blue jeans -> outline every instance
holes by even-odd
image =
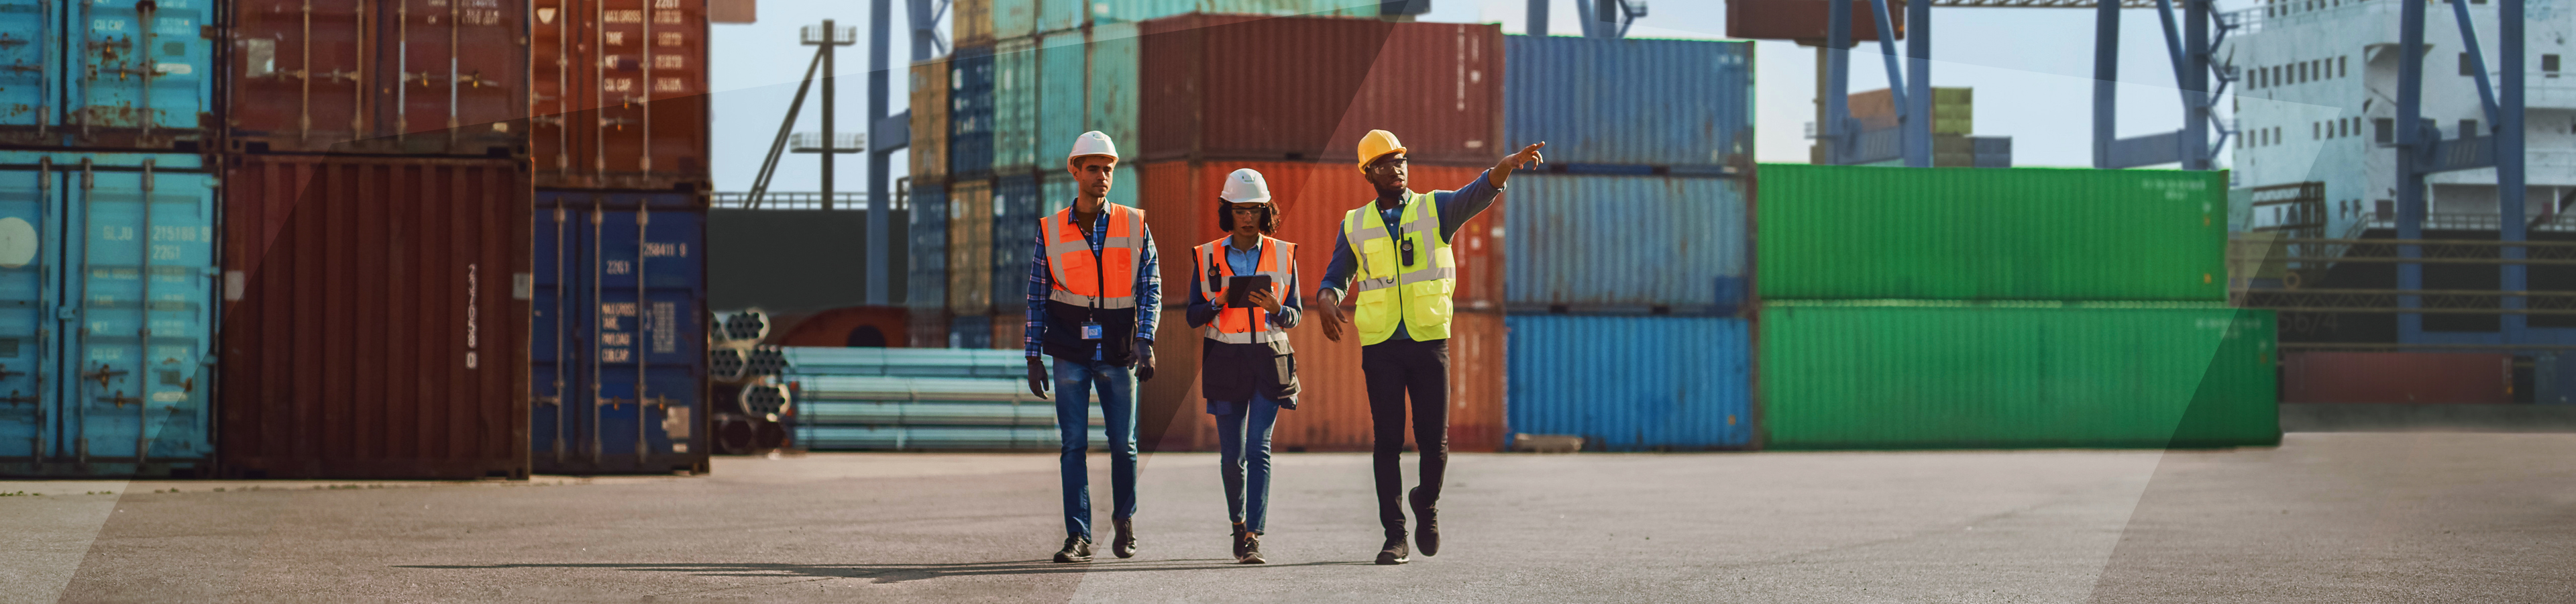
[[[1227,412],[1215,415],[1221,455],[1220,471],[1229,507],[1231,521],[1256,534],[1263,533],[1271,478],[1271,438],[1279,408],[1272,400],[1255,394],[1250,402],[1227,405]]]
[[[1136,510],[1136,479],[1138,462],[1135,413],[1134,374],[1131,368],[1098,361],[1079,361],[1055,356],[1053,371],[1057,422],[1061,440],[1061,468],[1067,533],[1089,538],[1092,534],[1087,462],[1090,397],[1095,387],[1099,396],[1111,455],[1114,504],[1113,518],[1132,518]]]

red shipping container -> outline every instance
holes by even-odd
[[[2513,402],[2513,356],[2506,354],[2364,352],[2292,352],[2283,356],[2282,375],[2283,403],[2509,404]]]
[[[1311,298],[1330,260],[1343,213],[1371,202],[1376,194],[1352,164],[1277,161],[1191,162],[1154,163],[1145,169],[1140,199],[1154,228],[1164,276],[1166,304],[1187,305],[1187,289],[1181,287],[1190,280],[1192,247],[1225,236],[1216,223],[1217,194],[1227,174],[1247,167],[1263,173],[1281,213],[1281,223],[1274,237],[1299,245],[1300,294]],[[1460,278],[1454,299],[1459,311],[1498,310],[1503,299],[1504,251],[1499,239],[1506,199],[1497,198],[1496,204],[1461,228],[1451,241]],[[1414,190],[1454,190],[1471,182],[1486,170],[1482,168],[1415,164],[1408,172]]]
[[[310,151],[516,157],[527,152],[524,118],[528,109],[527,78],[529,63],[525,0],[362,0],[318,3],[307,0],[239,0],[230,3],[232,51],[225,70],[226,120],[234,150],[254,152]]]
[[[534,0],[532,97],[528,111],[538,187],[641,189],[702,189],[711,185],[708,165],[709,133],[706,0]]]
[[[1727,38],[1795,40],[1821,44],[1827,36],[1830,4],[1827,0],[1727,0]],[[1854,42],[1875,41],[1879,39],[1873,3],[1863,0],[1852,0],[1852,38]],[[1895,34],[1901,39],[1904,35],[1905,5],[1902,0],[1889,0],[1890,17]]]
[[[1343,341],[1335,342],[1323,337],[1321,327],[1311,321],[1291,331],[1291,342],[1296,351],[1301,390],[1298,409],[1282,412],[1272,434],[1275,452],[1371,451],[1374,443],[1374,430],[1361,367],[1361,346],[1347,330]],[[1463,312],[1453,316],[1449,349],[1451,365],[1448,436],[1452,452],[1494,452],[1504,445],[1507,335],[1501,313]],[[1201,337],[1174,314],[1175,319],[1157,331],[1164,335],[1157,341],[1158,370],[1173,378],[1158,388],[1148,381],[1141,419],[1162,421],[1161,451],[1212,451],[1218,448],[1213,417],[1206,414],[1197,369]],[[1408,449],[1417,448],[1409,428],[1405,437]]]
[[[224,295],[218,414],[219,465],[224,475],[246,478],[474,479],[489,477],[524,478],[529,470],[528,416],[532,191],[525,163],[515,160],[388,158],[365,156],[235,155],[225,172]]]
[[[1318,161],[1356,166],[1356,143],[1371,129],[1389,129],[1404,143],[1414,164],[1490,165],[1508,152],[1502,139],[1502,35],[1498,25],[1390,22],[1362,19],[1190,14],[1144,22],[1140,100],[1140,147],[1133,157],[1147,161],[1182,159]]]

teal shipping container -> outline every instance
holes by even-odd
[[[1038,39],[1030,37],[1004,38],[996,44],[992,67],[993,111],[992,119],[993,145],[992,171],[997,175],[1006,176],[1025,173],[1038,163],[1036,150],[1038,98]]]
[[[1134,22],[1095,25],[1091,30],[1088,47],[1088,85],[1085,95],[1086,104],[1085,129],[1104,133],[1119,146],[1131,164],[1139,158],[1142,145],[1138,130],[1139,109],[1141,30]],[[1071,140],[1067,139],[1058,146],[1069,148]]]
[[[193,477],[205,475],[212,452],[209,366],[214,315],[216,180],[195,155],[0,151],[0,394],[0,475],[79,477]]]
[[[1039,45],[1037,63],[1039,70],[1035,77],[1038,87],[1035,124],[1036,132],[1031,139],[1034,166],[1040,173],[1062,173],[1066,154],[1077,137],[1089,128],[1085,120],[1089,53],[1087,31],[1069,31],[1045,35]]]
[[[1582,436],[1587,450],[1656,451],[1739,449],[1751,446],[1755,420],[1752,409],[1750,323],[1744,319],[1721,317],[1637,317],[1546,314],[1508,316],[1508,433]]]
[[[2279,443],[2275,319],[2272,311],[2236,309],[2213,303],[2058,302],[1981,303],[1930,301],[1765,301],[1761,318],[1759,366],[1766,449],[1860,449],[2270,446]]]
[[[212,120],[213,52],[211,3],[104,0],[73,2],[14,0],[0,3],[0,37],[0,111],[0,142],[23,145],[196,150]]]

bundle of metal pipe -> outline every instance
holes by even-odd
[[[746,347],[754,345],[768,336],[771,322],[765,313],[757,309],[741,311],[716,313],[715,322],[716,327],[711,335],[718,347]]]
[[[743,379],[747,374],[749,364],[743,350],[724,348],[711,348],[709,352],[710,358],[709,366],[711,378],[720,381],[735,381]]]
[[[1045,450],[1057,447],[1060,437],[1055,427],[1055,403],[1028,392],[1025,357],[1016,350],[808,348],[790,347],[781,350],[788,364],[784,379],[796,384],[798,396],[795,419],[796,440],[810,450]],[[1104,421],[1094,413],[1089,428],[1092,439],[1106,441]]]

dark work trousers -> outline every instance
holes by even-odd
[[[1400,473],[1400,455],[1404,442],[1408,393],[1413,417],[1413,435],[1420,454],[1420,488],[1427,502],[1436,502],[1445,474],[1449,357],[1446,339],[1427,341],[1392,340],[1363,347],[1362,364],[1374,431],[1373,467],[1382,523],[1389,537],[1402,536],[1405,529],[1405,496]]]

